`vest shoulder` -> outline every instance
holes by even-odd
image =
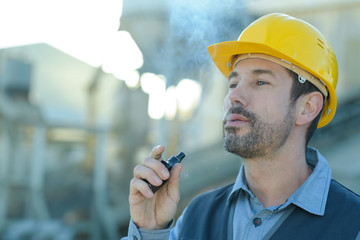
[[[351,240],[355,239],[359,232],[360,228],[360,223],[356,220],[360,218],[360,197],[356,194],[339,183],[335,180],[331,180],[328,196],[326,204],[325,213],[323,216],[315,215],[297,206],[293,211],[271,237],[270,239],[290,239],[294,240],[311,239],[342,239]]]
[[[179,239],[184,239],[188,240],[203,239],[211,240],[216,239],[226,239],[229,209],[229,205],[227,205],[227,199],[232,190],[232,184],[209,191],[205,192],[199,195],[192,200],[182,215],[182,225],[179,231]]]
[[[346,203],[352,205],[358,206],[360,210],[360,196],[356,193],[344,186],[336,180],[332,179],[330,185],[330,190],[329,194],[336,195],[341,199],[346,199]]]

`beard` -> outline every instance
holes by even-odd
[[[278,119],[273,122],[266,122],[260,119],[260,117],[253,113],[248,111],[240,105],[230,108],[224,119],[227,119],[228,114],[240,114],[250,121],[248,125],[250,131],[244,135],[237,134],[241,128],[231,126],[225,127],[226,120],[224,120],[224,146],[227,151],[235,154],[243,158],[248,159],[262,157],[279,149],[286,141],[292,129],[294,121],[294,107],[290,105],[287,113],[284,119]]]

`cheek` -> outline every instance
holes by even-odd
[[[224,116],[230,108],[231,106],[231,102],[229,98],[229,94],[225,97],[223,105],[223,110]]]
[[[260,97],[262,97],[262,100],[261,100],[264,104],[264,106],[265,110],[274,111],[279,111],[279,113],[282,113],[286,108],[287,110],[290,103],[289,98],[290,100],[290,97],[282,92],[283,91],[278,91],[271,94],[264,94]]]
[[[264,120],[275,123],[276,122],[283,121],[284,119],[287,115],[289,111],[289,107],[287,103],[288,102],[277,102],[269,100],[269,104],[268,104],[260,109],[257,110],[257,111],[263,120]]]
[[[259,102],[255,105],[255,103],[252,107],[252,111],[263,121],[268,122],[276,122],[284,118],[282,117],[287,113],[288,107],[287,102],[286,102],[282,99],[276,96],[272,96],[268,97],[267,96],[263,96]]]

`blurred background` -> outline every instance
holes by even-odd
[[[327,159],[332,169],[333,177],[355,192],[360,193],[360,129],[358,125],[360,118],[360,80],[358,75],[360,50],[360,2],[356,0],[279,0],[275,1],[265,0],[171,0],[142,1],[138,0],[79,0],[75,1],[14,0],[0,2],[0,239],[63,239],[105,239],[114,240],[126,235],[129,220],[128,189],[134,166],[141,163],[155,145],[162,144],[166,146],[165,159],[183,150],[186,155],[181,183],[181,200],[178,215],[195,194],[234,181],[241,165],[241,159],[223,150],[222,129],[222,103],[227,90],[226,80],[215,67],[207,53],[207,46],[217,42],[235,40],[243,29],[255,19],[269,12],[283,12],[308,21],[320,30],[333,46],[339,63],[338,109],[333,122],[316,133],[310,145],[317,147]]]

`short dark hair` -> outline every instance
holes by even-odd
[[[288,69],[287,69],[289,73],[293,80],[292,88],[291,89],[290,96],[291,104],[295,104],[296,100],[301,96],[312,92],[317,91],[321,93],[323,97],[323,104],[325,98],[318,88],[310,82],[308,81],[303,82],[305,83],[301,83],[298,79],[298,74]],[[307,130],[305,138],[305,146],[307,146],[310,140],[314,134],[322,114],[323,108],[322,109],[318,114],[313,120]],[[324,108],[324,103],[323,106]]]

